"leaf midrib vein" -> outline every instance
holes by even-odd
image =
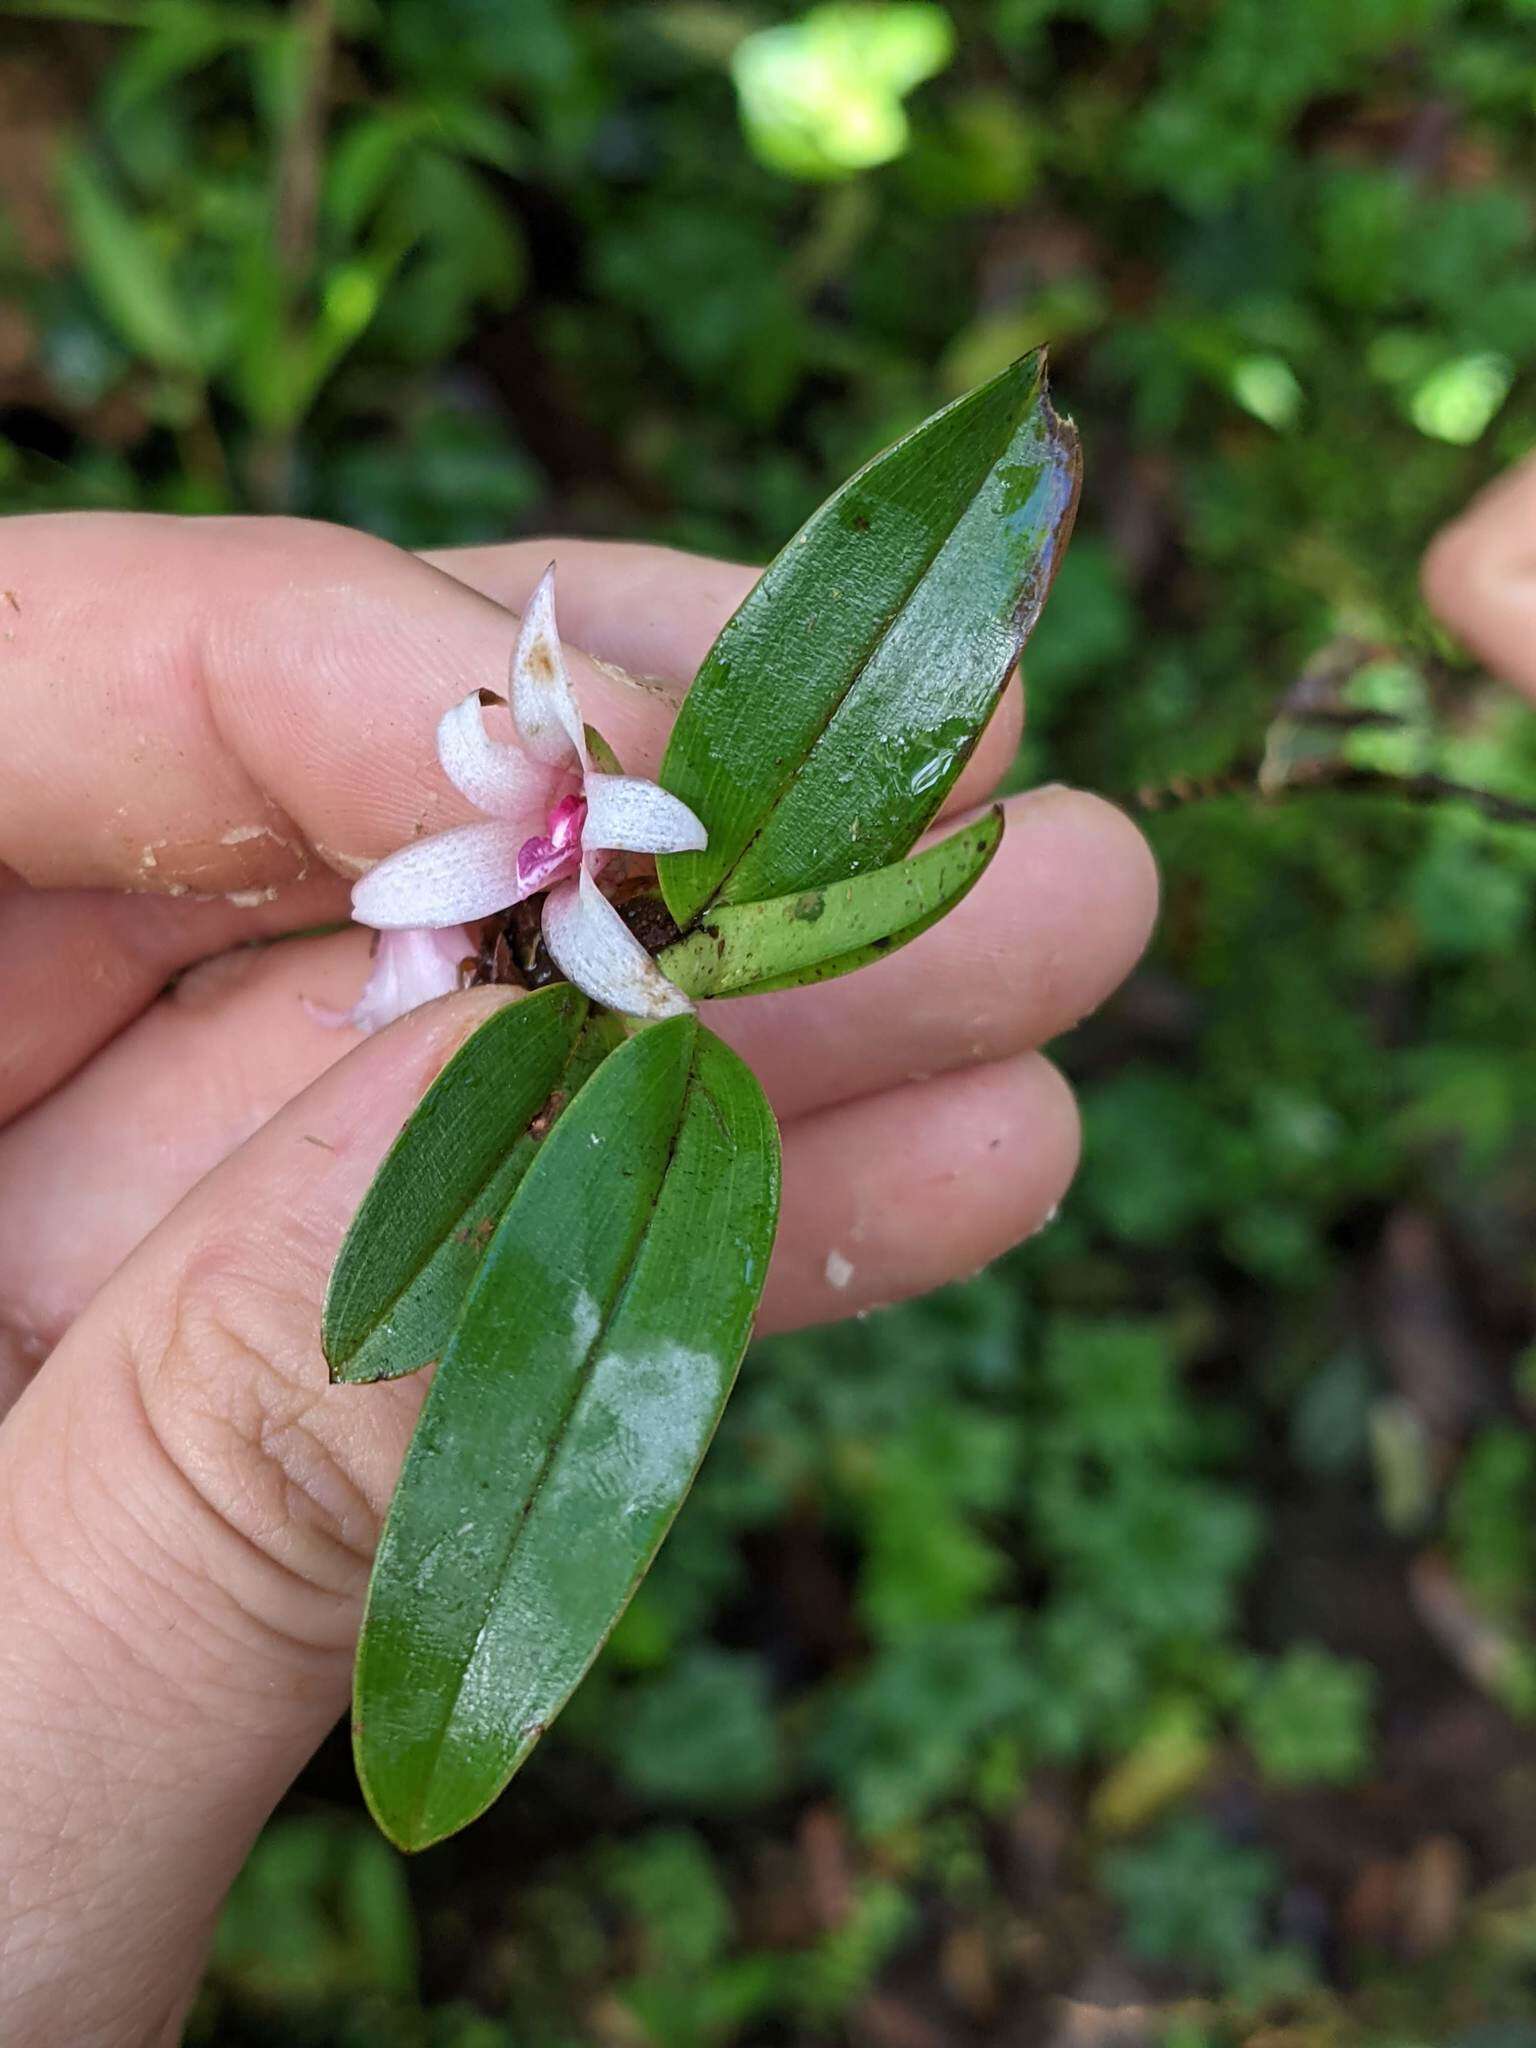
[[[1015,414],[1001,452],[993,454],[972,490],[967,495],[961,512],[946,528],[921,563],[896,609],[886,619],[801,753],[799,760],[785,771],[760,814],[759,819],[711,893],[690,922],[690,930],[718,904],[721,894],[769,825],[787,789],[800,774],[873,661],[952,536],[965,512],[976,502],[986,482],[1019,431],[1020,414]],[[1038,398],[1038,385],[1023,411],[1026,415]]]
[[[698,1076],[696,1037],[675,1123],[654,1196],[626,1253],[616,1287],[573,1378],[572,1391],[549,1442],[521,1510],[510,1529],[486,1609],[471,1648],[463,1664],[430,1751],[430,1765],[414,1815],[418,1822],[427,1804],[426,1795],[436,1771],[469,1672],[493,1620],[500,1591],[577,1406],[591,1378],[596,1359],[628,1293],[643,1248],[653,1226],[659,1196],[672,1169]]]
[[[452,1234],[452,1229],[438,1237],[412,1268],[408,1277],[366,1326],[358,1340],[345,1354],[347,1360],[354,1359],[374,1337],[442,1251]],[[530,1134],[531,1118],[490,1168],[455,1214],[453,1228],[459,1228],[507,1162],[513,1150]],[[575,1062],[591,1018],[588,1010],[555,1076],[553,1087],[545,1095],[555,1093]]]

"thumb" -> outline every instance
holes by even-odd
[[[1486,489],[1458,518],[1441,530],[1426,553],[1421,572],[1422,592],[1431,610],[1497,673],[1536,699],[1536,459],[1527,458]]]
[[[329,1386],[318,1337],[327,1274],[348,1222],[391,1139],[440,1067],[508,993],[485,988],[433,1003],[356,1047],[195,1188],[104,1288],[0,1427],[0,1780],[9,1790],[0,1822],[0,1968],[10,2045],[176,2041],[219,1902],[268,1811],[347,1703],[351,1655],[373,1547],[423,1390],[418,1380],[358,1388]]]

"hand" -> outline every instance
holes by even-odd
[[[318,1347],[319,1303],[341,1234],[390,1140],[436,1071],[506,990],[451,995],[363,1042],[314,1022],[301,999],[345,1007],[364,980],[368,935],[299,936],[347,914],[347,879],[414,834],[463,819],[433,755],[436,716],[475,686],[500,682],[520,604],[555,551],[576,693],[628,766],[654,774],[679,693],[753,572],[649,548],[541,542],[416,559],[354,533],[296,522],[75,515],[6,522],[0,607],[0,1015],[0,1687],[0,1978],[9,2048],[175,2041],[222,1895],[276,1799],[343,1709],[368,1562],[421,1395],[421,1382],[330,1389]],[[955,915],[892,960],[823,987],[714,1006],[710,1020],[758,1069],[785,1125],[785,1210],[762,1316],[770,1329],[845,1314],[967,1273],[1040,1225],[1069,1182],[1078,1136],[1068,1088],[1035,1049],[1100,1002],[1138,958],[1155,912],[1155,874],[1134,827],[1095,798],[1055,788],[1012,800],[1003,851]],[[1012,755],[1020,716],[1015,689],[962,780],[952,809],[978,801]]]
[[[1495,671],[1536,699],[1536,458],[1528,458],[1483,492],[1454,522],[1441,531],[1426,554],[1422,579],[1426,600],[1439,617]]]

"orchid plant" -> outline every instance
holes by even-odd
[[[750,1334],[778,1219],[778,1138],[772,1114],[751,1072],[699,1019],[700,1000],[789,987],[852,970],[918,935],[975,885],[1003,829],[997,811],[912,854],[988,719],[1042,603],[1070,530],[1079,473],[1075,434],[1051,409],[1040,356],[1025,359],[936,415],[849,479],[773,562],[711,650],[681,710],[656,784],[625,775],[574,704],[556,623],[551,568],[520,622],[507,699],[477,691],[442,717],[437,738],[442,773],[485,817],[400,849],[355,885],[354,914],[381,933],[368,983],[348,1020],[371,1030],[418,1002],[493,970],[485,933],[523,905],[542,933],[542,985],[490,1017],[443,1070],[387,1157],[342,1247],[327,1296],[323,1337],[334,1380],[358,1383],[437,1366],[382,1535],[358,1651],[353,1735],[359,1775],[377,1821],[399,1846],[418,1849],[466,1825],[498,1795],[578,1684],[653,1558],[707,1448]],[[621,856],[625,906],[612,900]]]

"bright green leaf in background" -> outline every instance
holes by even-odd
[[[750,33],[736,48],[730,62],[748,142],[766,166],[794,177],[819,181],[846,177],[896,158],[908,144],[908,120],[901,102],[910,91],[945,68],[954,56],[955,32],[946,11],[922,0],[893,4],[868,3],[814,7],[796,21]]]
[[[1483,353],[1458,358],[1436,369],[1415,388],[1410,403],[1411,419],[1423,434],[1457,445],[1467,445],[1478,439],[1503,404],[1513,382],[1512,366],[1496,354]]]
[[[1292,427],[1299,416],[1303,402],[1303,394],[1293,372],[1281,357],[1270,355],[1254,355],[1241,358],[1231,372],[1231,393],[1245,411],[1279,431]]]

